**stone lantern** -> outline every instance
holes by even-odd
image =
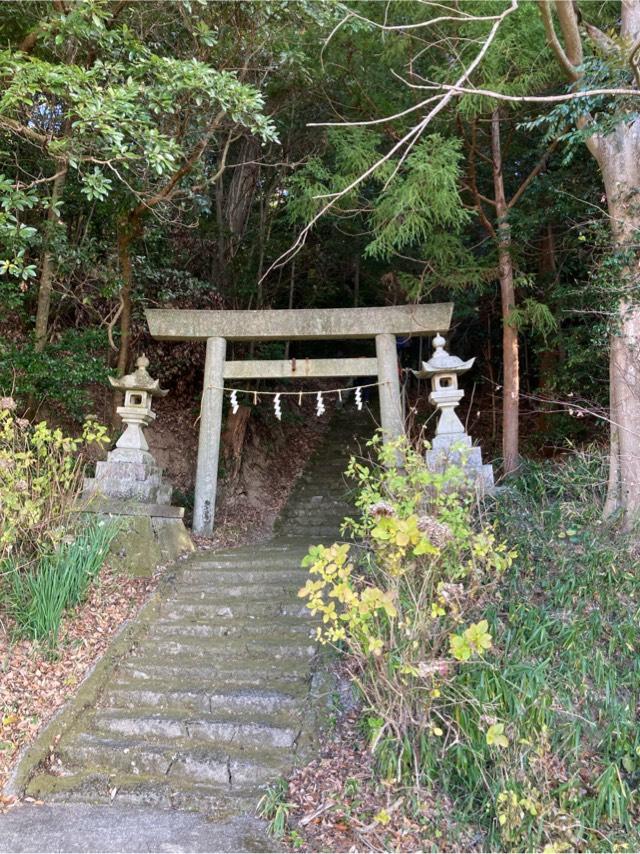
[[[432,389],[428,399],[440,412],[431,449],[426,454],[427,465],[434,471],[441,471],[451,464],[461,465],[478,484],[486,491],[491,491],[494,483],[492,465],[482,464],[481,449],[472,445],[472,439],[467,433],[455,410],[464,396],[464,390],[459,388],[458,377],[468,371],[474,365],[475,357],[465,362],[458,357],[450,355],[445,349],[446,340],[438,333],[433,340],[434,354],[428,361],[423,363],[421,371],[415,372],[418,377],[430,379]]]
[[[122,527],[112,546],[112,559],[121,563],[129,572],[139,575],[150,575],[158,564],[174,560],[182,553],[192,550],[193,546],[183,522],[184,508],[171,505],[172,488],[150,452],[143,428],[151,424],[157,416],[151,408],[154,397],[164,397],[168,392],[160,389],[159,380],[151,378],[147,370],[150,361],[143,355],[137,359],[135,372],[117,379],[109,378],[112,387],[124,392],[124,404],[116,410],[123,420],[125,428],[114,449],[108,453],[106,460],[97,462],[95,477],[84,479],[83,496],[85,503],[84,509],[107,518],[120,518]]]
[[[126,428],[105,461],[97,463],[95,478],[85,479],[84,496],[98,495],[103,498],[157,505],[169,505],[171,501],[172,486],[163,478],[163,472],[150,452],[143,428],[155,421],[156,415],[151,408],[153,397],[163,397],[168,393],[161,389],[157,379],[152,379],[147,370],[149,360],[143,355],[136,360],[136,371],[117,379],[109,378],[112,387],[125,392],[124,405],[117,408],[117,412],[123,419]]]
[[[149,361],[144,354],[136,360],[136,370],[132,373],[117,379],[109,377],[109,381],[113,387],[124,392],[124,405],[117,408],[116,412],[121,416],[126,428],[116,444],[117,449],[135,452],[148,452],[149,448],[142,428],[149,425],[157,417],[151,408],[153,396],[164,397],[168,392],[159,388],[159,380],[151,378],[147,371]]]

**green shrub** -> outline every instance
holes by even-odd
[[[107,441],[105,428],[90,419],[85,423],[81,437],[75,438],[64,435],[60,429],[53,429],[43,421],[33,425],[26,420],[16,416],[16,405],[12,398],[0,398],[0,565],[10,557],[16,565],[24,565],[36,557],[53,552],[73,525],[73,505],[81,488],[82,472],[80,453],[87,444],[94,442],[101,444]]]
[[[362,721],[381,777],[413,792],[419,806],[422,786],[445,790],[465,822],[473,821],[482,828],[484,850],[622,850],[640,842],[634,827],[640,781],[640,733],[635,715],[640,691],[637,624],[639,590],[636,546],[602,523],[601,512],[606,476],[601,454],[577,453],[561,464],[527,464],[521,477],[498,496],[489,516],[461,489],[462,473],[453,468],[441,476],[427,471],[421,455],[406,446],[383,448],[376,442],[377,462],[368,465],[352,459],[348,472],[358,482],[360,519],[345,522],[357,542],[314,547],[305,560],[311,574],[300,594],[320,617],[319,639],[336,645],[363,698]],[[395,465],[400,450],[403,466]]]
[[[468,671],[489,672],[493,639],[484,613],[495,599],[496,584],[515,556],[496,536],[493,525],[486,521],[479,525],[462,470],[452,467],[444,474],[432,473],[421,456],[404,442],[383,446],[375,439],[376,463],[369,466],[352,459],[347,473],[359,483],[358,507],[362,517],[345,524],[360,543],[313,547],[305,561],[311,577],[300,593],[313,613],[322,614],[319,640],[344,645],[346,663],[364,698],[370,719],[371,739],[382,775],[419,786],[439,775],[444,757],[456,752],[460,771],[503,748],[505,720],[476,699],[463,682]]]
[[[107,344],[105,331],[93,329],[81,330],[73,329],[64,333],[60,340],[49,344],[42,353],[36,352],[31,343],[20,345],[0,340],[0,394],[10,394],[24,406],[28,400],[37,405],[46,402],[77,421],[81,421],[84,413],[93,405],[87,390],[91,383],[106,383],[108,371],[106,356]]]
[[[57,644],[60,625],[65,610],[79,604],[85,599],[90,583],[97,575],[107,554],[110,544],[117,532],[117,524],[91,520],[83,525],[73,540],[69,542],[62,542],[54,552],[41,557],[37,563],[25,571],[11,558],[5,564],[6,594],[8,609],[16,624],[16,636],[46,642],[53,647]]]

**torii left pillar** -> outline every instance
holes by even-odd
[[[222,421],[224,373],[226,350],[226,339],[222,337],[211,337],[207,339],[198,451],[196,476],[193,527],[194,532],[204,536],[210,536],[213,531]]]

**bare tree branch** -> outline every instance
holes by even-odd
[[[538,162],[521,184],[508,203],[506,208],[510,209],[515,205],[526,191],[530,184],[545,167],[551,155],[555,151],[560,141],[557,139],[551,143]]]
[[[412,88],[432,91],[436,90],[450,92],[460,95],[477,95],[515,103],[546,103],[551,104],[605,95],[616,96],[640,96],[640,90],[633,88],[597,88],[547,96],[521,96],[509,95],[493,90],[460,86],[456,84],[413,84],[408,81],[404,80],[405,84]]]
[[[0,116],[0,128],[5,128],[13,133],[39,145],[45,147],[49,144],[50,140],[48,136],[40,133],[27,126],[15,120],[5,116]]]
[[[552,16],[551,0],[539,0],[539,5],[547,39],[560,65],[565,71],[571,80],[578,80],[580,75],[576,68],[567,55],[559,40],[554,27]]]
[[[436,95],[404,110],[394,114],[377,119],[357,121],[323,122],[311,122],[306,125],[309,127],[344,127],[367,126],[384,124],[412,113],[424,108],[427,104],[432,103],[438,100],[440,96]]]
[[[477,22],[498,21],[502,21],[502,14],[496,15],[478,16],[463,12],[461,9],[457,9],[460,14],[456,15],[443,16],[412,24],[389,25],[379,23],[371,19],[357,13],[352,10],[350,17],[358,19],[386,32],[400,31],[402,32],[434,26],[436,24],[444,22],[455,22],[462,23]]]
[[[456,88],[462,86],[469,78],[484,58],[495,38],[502,22],[518,8],[518,0],[511,0],[510,5],[498,16],[491,18],[494,22],[482,46],[469,66],[461,75],[450,91],[446,91],[441,97],[439,101],[421,121],[392,146],[390,150],[340,192],[318,197],[330,199],[301,231],[294,243],[271,264],[260,280],[261,283],[272,270],[284,264],[298,253],[306,241],[308,235],[316,222],[342,198],[363,182],[396,153],[404,148],[401,162],[406,157],[408,152],[431,122],[454,97]],[[349,126],[349,122],[342,125]]]

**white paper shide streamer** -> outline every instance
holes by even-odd
[[[362,396],[361,387],[357,387],[355,390],[355,403],[358,410],[362,410]]]
[[[317,394],[316,413],[318,417],[322,416],[326,410],[325,409],[322,393],[318,392]]]
[[[280,394],[279,393],[274,396],[274,409],[275,417],[280,421],[282,417],[281,408]]]
[[[238,412],[239,406],[237,398],[237,390],[232,390],[230,397],[230,401],[232,412],[234,415]]]

